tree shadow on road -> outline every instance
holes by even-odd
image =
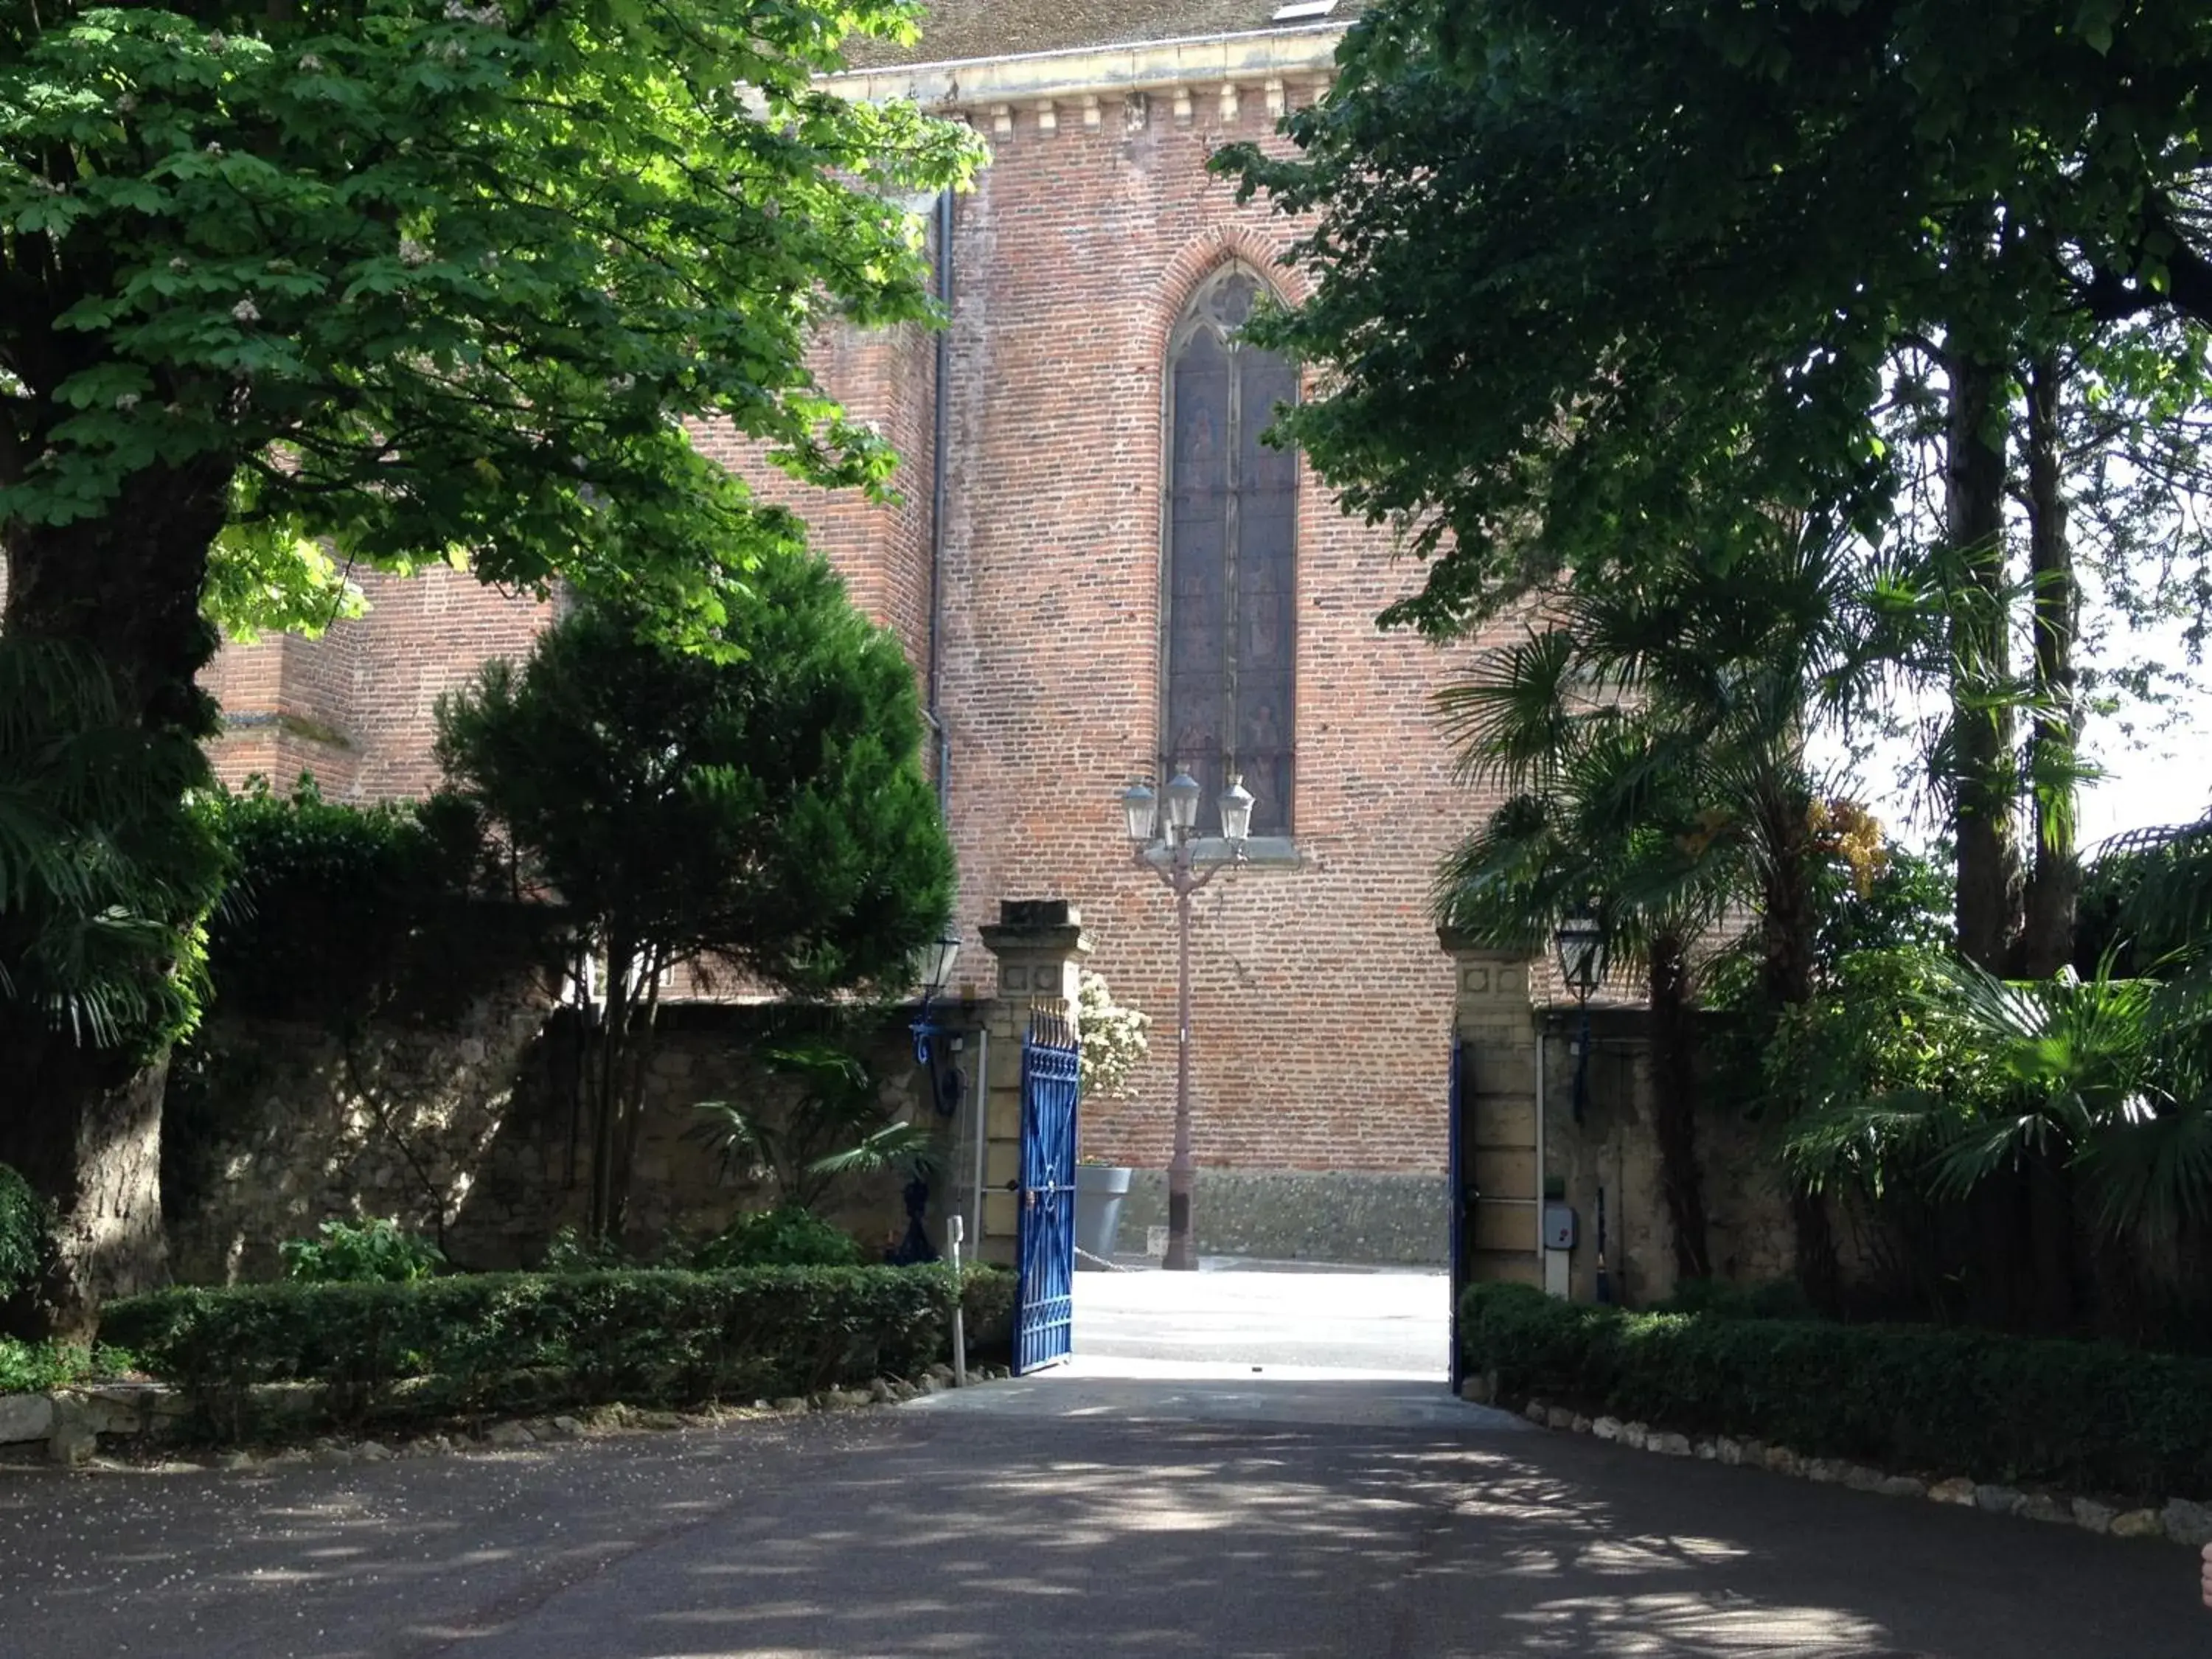
[[[2185,1553],[1541,1434],[1504,1432],[1479,1419],[1413,1427],[1120,1414],[1051,1417],[902,1411],[364,1468],[289,1470],[264,1480],[26,1482],[0,1497],[0,1650],[53,1659],[118,1652],[362,1659],[451,1654],[477,1659],[719,1659],[738,1655],[1583,1656],[1608,1659],[1832,1659],[2203,1656],[2212,1634]]]

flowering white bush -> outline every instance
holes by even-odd
[[[1082,1093],[1090,1097],[1124,1096],[1127,1091],[1127,1079],[1138,1063],[1148,1054],[1150,1017],[1133,1008],[1115,1004],[1103,976],[1086,970],[1080,975],[1078,1024],[1080,1044],[1079,1077]]]

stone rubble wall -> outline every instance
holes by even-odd
[[[184,1283],[225,1283],[276,1277],[283,1241],[311,1236],[322,1220],[389,1216],[441,1243],[456,1264],[483,1271],[536,1265],[558,1229],[584,1222],[590,1188],[590,1134],[570,1107],[576,1043],[540,994],[520,983],[474,1005],[445,1030],[373,1024],[346,1033],[305,1024],[215,1018],[202,1041],[206,1058],[175,1100],[164,1190],[173,1277]],[[719,1158],[696,1133],[701,1100],[776,1097],[753,1057],[770,1011],[744,1006],[678,1006],[669,1009],[650,1080],[627,1232],[632,1248],[650,1251],[672,1237],[705,1237],[774,1196],[742,1170],[726,1179]],[[833,1218],[872,1245],[903,1230],[897,1179],[851,1182]],[[894,1021],[869,1050],[888,1108],[901,1109],[919,1098],[908,1033]]]
[[[1594,1010],[1583,1118],[1577,1123],[1574,1096],[1579,1017],[1569,1007],[1540,1015],[1544,1036],[1544,1173],[1547,1182],[1559,1182],[1577,1218],[1578,1238],[1570,1267],[1572,1300],[1595,1300],[1597,1189],[1605,1188],[1607,1267],[1614,1298],[1632,1308],[1664,1301],[1676,1288],[1672,1234],[1662,1188],[1654,1085],[1642,1009]],[[1794,1272],[1794,1232],[1786,1192],[1759,1126],[1707,1102],[1698,1109],[1696,1129],[1711,1262],[1717,1279],[1747,1286],[1788,1279]]]

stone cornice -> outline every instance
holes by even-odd
[[[1224,120],[1235,120],[1244,96],[1261,98],[1271,116],[1315,94],[1333,77],[1335,51],[1346,29],[1340,23],[1316,28],[1267,31],[1124,46],[892,67],[823,77],[823,87],[856,102],[910,100],[934,112],[962,114],[1002,134],[1012,131],[1017,112],[1032,113],[1038,131],[1052,133],[1063,124],[1096,129],[1103,124],[1102,100],[1121,100],[1126,125],[1143,126],[1155,94],[1179,121],[1188,121],[1201,101],[1217,101]]]

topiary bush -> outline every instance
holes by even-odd
[[[33,1285],[41,1268],[47,1243],[48,1212],[46,1206],[25,1178],[9,1165],[0,1164],[0,1302]]]
[[[947,1357],[956,1281],[943,1267],[763,1267],[709,1273],[661,1270],[459,1275],[409,1283],[300,1284],[176,1288],[111,1304],[103,1316],[102,1338],[131,1348],[147,1373],[185,1389],[201,1407],[204,1425],[220,1435],[250,1431],[245,1391],[258,1383],[298,1382],[325,1384],[329,1414],[349,1420],[607,1402],[676,1404],[792,1395],[920,1371]]]
[[[865,1256],[859,1241],[803,1207],[785,1206],[772,1210],[741,1216],[696,1252],[692,1266],[701,1271],[766,1266],[848,1267],[862,1265]]]
[[[1986,1481],[2045,1481],[2069,1490],[2134,1497],[2212,1497],[2212,1361],[2134,1351],[2110,1344],[2021,1338],[1976,1330],[1687,1315],[1642,1314],[1562,1301],[1523,1285],[1474,1285],[1462,1300],[1462,1353],[1469,1371],[1494,1373],[1503,1401],[1541,1397],[1690,1433],[1732,1434],[1887,1468],[1964,1473]]]

